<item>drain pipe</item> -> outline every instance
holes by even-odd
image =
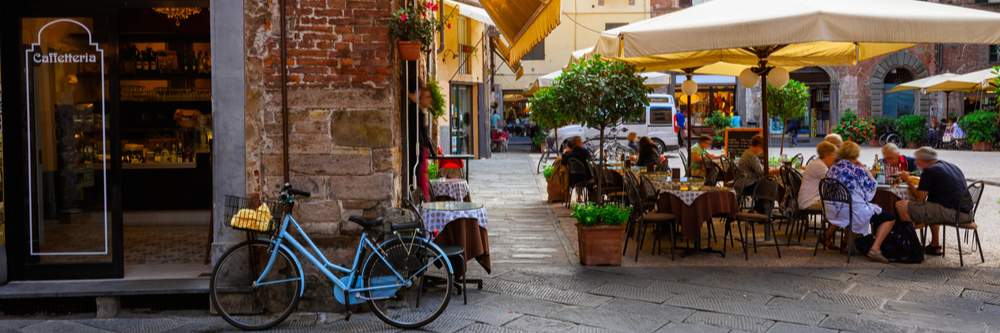
[[[289,152],[289,118],[288,101],[287,97],[288,93],[287,64],[287,37],[286,6],[286,0],[279,0],[279,13],[280,35],[279,43],[280,57],[280,66],[281,108],[283,129],[282,134],[282,159],[283,163],[282,168],[284,183],[288,183],[290,179]]]

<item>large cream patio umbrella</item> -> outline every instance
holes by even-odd
[[[1000,44],[1000,14],[986,11],[913,0],[715,0],[679,11],[609,30],[601,34],[593,52],[628,62],[646,70],[674,70],[699,67],[720,62],[755,66],[750,70],[764,81],[780,87],[787,81],[787,70],[774,67],[856,64],[860,61],[910,47],[915,43],[949,43]],[[762,89],[762,124],[767,124],[767,89]],[[741,84],[756,83],[751,75],[741,75]],[[769,73],[778,79],[768,78]]]
[[[932,92],[944,92],[946,96],[945,99],[945,114],[948,114],[950,98],[950,94],[953,90],[941,87],[942,83],[959,75],[952,73],[943,73],[940,74],[908,82],[902,83],[889,90],[888,93],[907,91],[919,90],[923,93]]]
[[[669,74],[654,72],[641,72],[640,75],[645,79],[644,83],[646,86],[653,87],[664,86],[669,84],[670,76]],[[553,85],[556,78],[562,74],[562,70],[558,70],[538,77],[536,81],[533,85],[536,88],[549,87]]]
[[[992,80],[998,76],[998,72],[995,72],[993,68],[985,69],[965,74],[955,76],[943,81],[935,87],[939,89],[948,89],[952,91],[963,91],[967,92],[972,91],[996,89],[991,84]]]

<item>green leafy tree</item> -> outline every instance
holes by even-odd
[[[770,116],[778,118],[785,127],[789,120],[802,118],[807,112],[810,98],[809,89],[805,84],[795,80],[789,80],[783,88],[778,88],[768,85],[768,98],[767,105]],[[781,140],[780,153],[783,154],[784,141],[786,131],[783,131]]]
[[[529,100],[531,107],[530,117],[533,122],[542,129],[556,129],[574,122],[573,113],[563,107],[560,103],[554,88],[546,87],[537,91]],[[554,138],[556,143],[559,143],[558,132],[554,130],[555,134]]]
[[[714,110],[706,119],[706,124],[713,128],[714,135],[713,136],[713,145],[721,145],[724,139],[723,136],[727,128],[731,127],[732,121],[732,116],[727,115],[719,110]]]
[[[991,85],[993,89],[997,89],[1000,88],[1000,66],[995,66],[994,65],[992,73],[996,76],[992,79]],[[1000,107],[1000,93],[999,93],[995,95],[996,99],[996,104],[999,109]]]
[[[607,60],[596,55],[593,57],[579,62],[563,72],[555,81],[553,88],[562,109],[570,111],[574,115],[574,119],[583,125],[599,130],[599,157],[602,169],[606,161],[604,148],[605,130],[623,119],[641,117],[649,103],[647,95],[651,90],[644,85],[645,78],[638,74],[632,65],[621,62]],[[598,181],[598,191],[602,191],[602,183]]]

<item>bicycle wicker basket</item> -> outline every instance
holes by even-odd
[[[273,231],[280,222],[287,210],[288,205],[278,200],[268,199],[261,199],[247,198],[227,195],[225,198],[225,211],[224,218],[228,222],[229,226],[235,229],[254,232],[268,232]]]

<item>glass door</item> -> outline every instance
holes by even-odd
[[[472,96],[472,86],[470,85],[451,83],[451,112],[450,112],[451,154],[471,154],[472,124],[472,107],[473,103]]]
[[[20,22],[21,34],[23,101],[22,117],[26,120],[24,152],[26,167],[26,234],[24,268],[26,275],[38,275],[42,278],[89,277],[121,277],[120,228],[113,227],[121,220],[115,218],[112,191],[116,187],[112,182],[112,151],[113,144],[111,87],[110,70],[115,49],[106,37],[107,19],[102,17],[23,17]]]

